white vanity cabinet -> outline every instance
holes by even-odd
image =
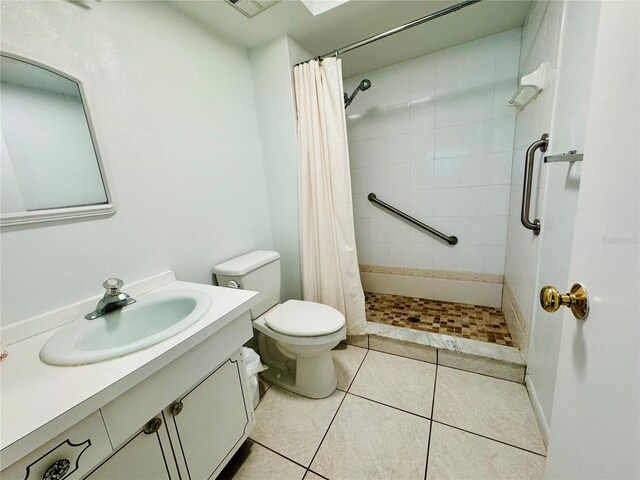
[[[168,479],[180,478],[195,480],[212,478],[220,471],[253,429],[255,423],[252,409],[247,393],[241,350],[238,350],[212,372],[155,416],[119,447],[114,454],[85,478],[93,480]],[[106,409],[105,422],[109,428],[112,410]],[[126,414],[115,419],[120,424],[122,417],[127,418]]]
[[[48,480],[156,480],[160,479],[195,480],[215,478],[252,431],[255,421],[241,346],[252,337],[251,318],[246,310],[223,327],[176,358],[168,358],[162,367],[116,397],[64,432],[9,466],[0,473],[1,479]]]

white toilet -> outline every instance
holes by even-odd
[[[213,271],[220,286],[253,290],[259,292],[259,297],[251,312],[254,327],[258,332],[259,348],[262,362],[270,368],[260,374],[265,381],[310,398],[325,398],[336,390],[337,382],[331,351],[346,335],[346,324],[344,316],[332,307],[312,302],[291,300],[279,305],[280,285],[280,255],[274,251],[254,251],[215,266]]]

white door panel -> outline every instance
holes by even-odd
[[[639,36],[640,6],[638,2],[604,1],[602,5],[598,27],[598,40],[595,52],[593,86],[590,100],[581,184],[579,194],[568,285],[554,285],[567,292],[573,282],[580,282],[587,288],[591,305],[590,316],[584,321],[576,320],[568,309],[555,313],[563,324],[546,474],[546,478],[640,478],[640,325],[639,178],[640,162],[639,131],[640,40]]]

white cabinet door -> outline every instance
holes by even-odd
[[[240,354],[236,353],[193,389],[175,403],[182,403],[180,412],[174,416],[176,409],[169,407],[165,412],[170,433],[174,440],[174,449],[178,450],[175,439],[179,440],[182,457],[178,461],[192,480],[207,479],[220,469],[246,438],[254,426],[253,412],[248,405],[242,378],[244,366]]]
[[[1,480],[39,480],[45,478],[63,478],[67,480],[76,480],[81,478],[97,464],[109,455],[112,451],[108,435],[99,412],[94,413],[2,471],[0,475]]]
[[[85,478],[89,480],[179,480],[166,428],[161,415],[155,417],[163,422],[156,431],[145,428],[128,441],[113,455]]]

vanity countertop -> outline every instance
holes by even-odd
[[[9,355],[0,365],[0,389],[2,399],[0,409],[0,444],[3,468],[18,460],[23,455],[83,419],[220,330],[252,306],[256,292],[177,281],[172,277],[173,281],[152,291],[167,291],[177,289],[195,289],[209,294],[213,302],[208,312],[193,325],[170,338],[148,348],[114,359],[87,365],[66,367],[50,366],[40,361],[39,352],[44,344],[61,326],[10,345]]]

